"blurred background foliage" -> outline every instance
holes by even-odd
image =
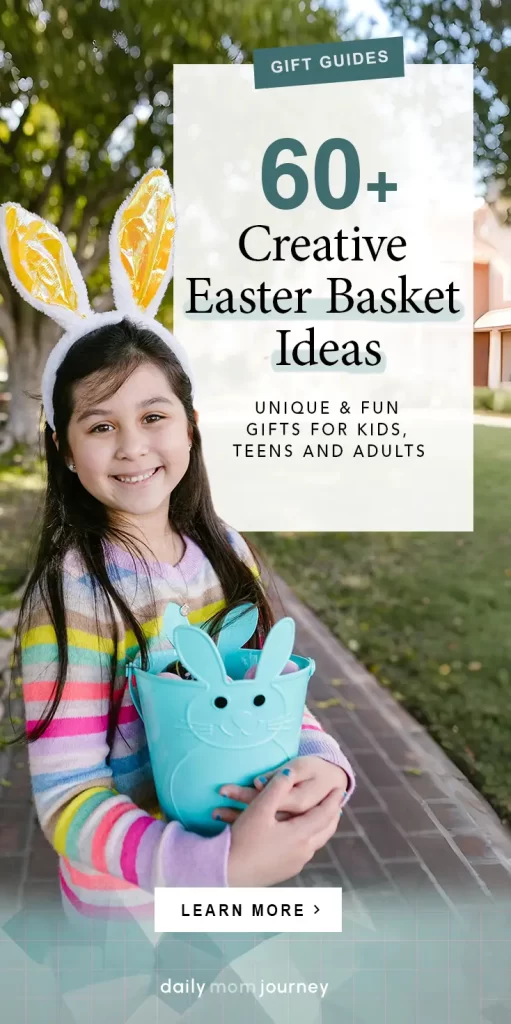
[[[380,0],[381,7],[389,17],[393,29],[402,32],[414,47],[408,61],[415,63],[473,63],[474,67],[475,160],[481,177],[489,186],[489,199],[496,198],[500,194],[508,196],[507,219],[511,221],[511,109],[511,0],[408,0]]]
[[[117,207],[139,176],[150,167],[164,165],[171,171],[173,138],[172,68],[174,63],[226,63],[251,60],[254,48],[336,40],[343,3],[333,8],[315,0],[160,0],[81,0],[65,3],[48,0],[4,0],[0,21],[0,201],[14,200],[53,221],[68,237],[97,310],[112,308],[107,256],[108,230]],[[10,284],[4,266],[0,267],[0,332],[8,354],[10,405],[9,431],[4,432],[3,450],[17,443],[33,443],[38,433],[38,406],[25,392],[37,393],[44,362],[59,333],[54,324],[24,304]],[[159,315],[170,326],[171,289]]]

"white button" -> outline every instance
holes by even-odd
[[[155,888],[155,932],[286,932],[342,932],[342,888],[292,888]]]

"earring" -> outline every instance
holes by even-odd
[[[69,463],[68,467],[71,472],[75,472],[76,474],[76,468],[74,463]]]
[[[188,447],[189,452],[190,451],[192,447],[192,446],[191,442]]]

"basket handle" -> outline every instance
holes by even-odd
[[[143,716],[140,704],[138,692],[134,682],[134,669],[133,664],[130,662],[126,664],[126,674],[130,693],[132,701],[140,717],[143,722]]]

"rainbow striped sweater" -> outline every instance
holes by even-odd
[[[108,616],[95,609],[92,582],[73,552],[64,561],[64,583],[69,661],[66,682],[57,713],[43,736],[29,745],[29,761],[37,813],[44,834],[59,855],[61,892],[65,908],[90,916],[150,918],[153,913],[153,895],[155,886],[226,886],[230,836],[230,826],[214,837],[203,837],[184,829],[178,821],[166,822],[159,813],[144,728],[131,699],[125,676],[125,664],[139,653],[137,643],[118,613],[118,669],[114,698],[118,705],[118,728],[109,746],[107,732],[110,704],[110,668],[113,644]],[[178,566],[150,562],[150,581],[143,564],[115,545],[106,546],[109,577],[123,594],[143,628],[151,650],[167,649],[169,642],[161,636],[163,612],[170,600],[190,605],[189,622],[202,625],[224,604],[220,583],[207,557],[191,539],[185,538],[185,552]],[[57,669],[57,641],[43,602],[36,605],[22,640],[23,689],[28,732],[42,716],[54,692]],[[335,740],[324,732],[312,714],[305,709],[299,754],[316,754],[344,768],[349,778],[348,799],[355,785],[353,771]],[[241,535],[229,530],[229,541],[254,571],[253,558]]]

